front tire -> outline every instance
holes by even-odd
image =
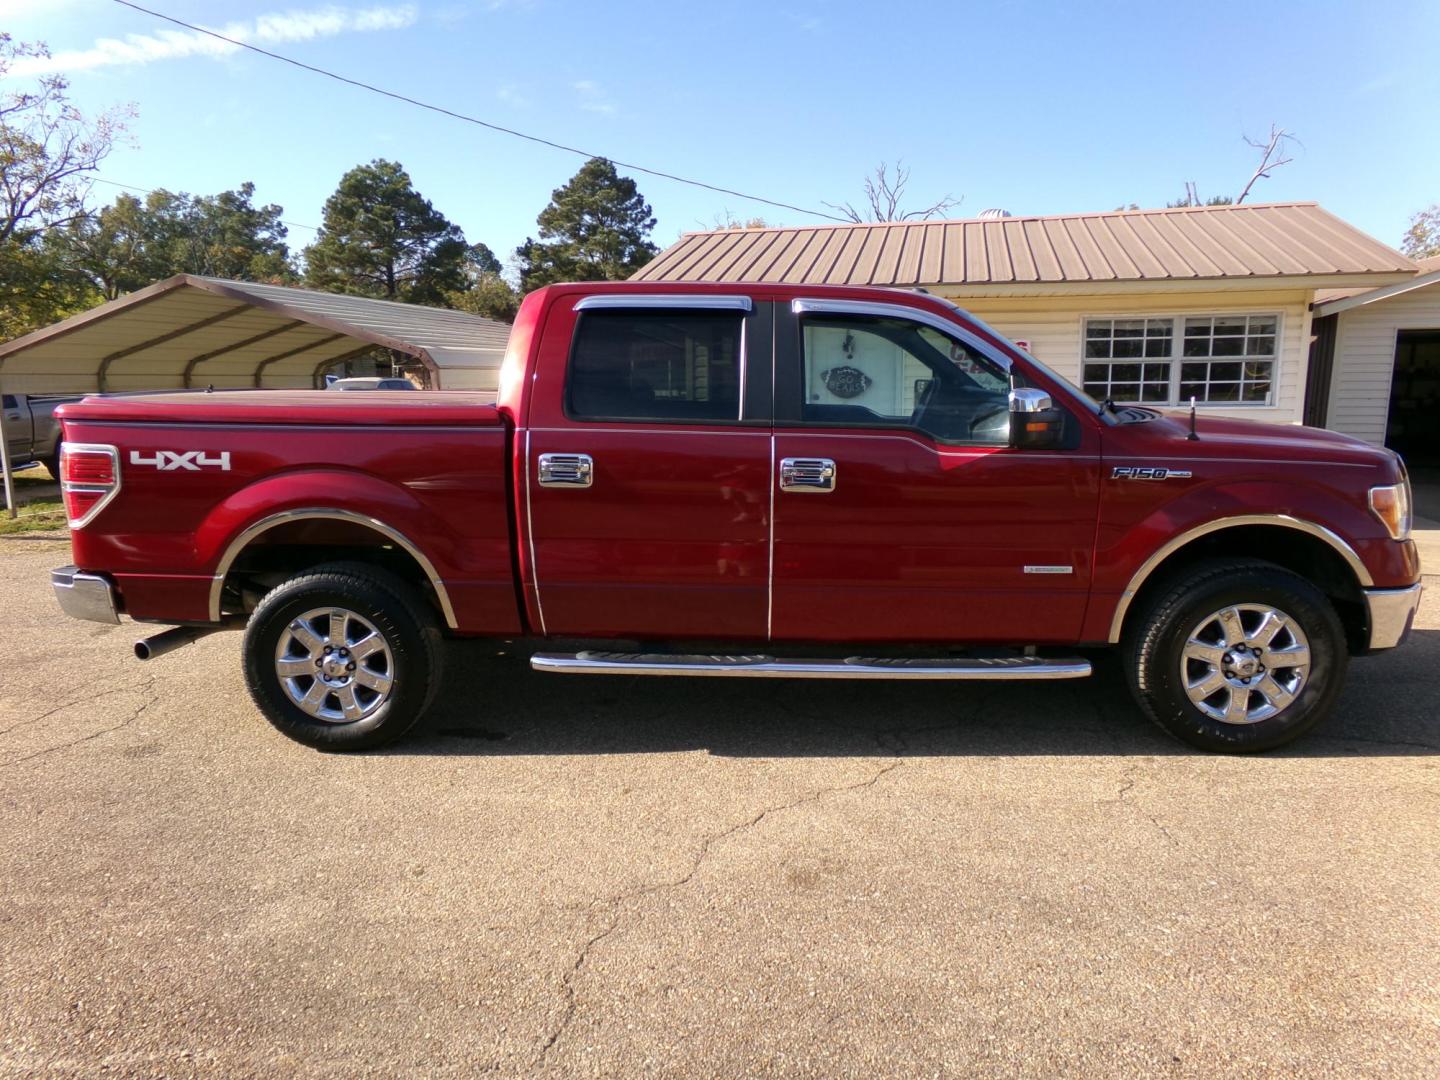
[[[1256,752],[1287,744],[1327,717],[1342,686],[1348,658],[1344,629],[1327,596],[1309,581],[1274,564],[1255,560],[1215,560],[1195,565],[1163,587],[1136,621],[1123,649],[1132,694],[1149,717],[1174,736],[1200,749],[1223,752]]]
[[[340,751],[370,749],[394,742],[412,729],[429,706],[441,682],[441,638],[434,612],[410,586],[390,573],[362,564],[335,564],[315,568],[276,587],[262,599],[247,624],[243,649],[245,680],[252,699],[275,728],[288,737],[319,750]]]

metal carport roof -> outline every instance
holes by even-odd
[[[425,366],[436,389],[495,389],[510,328],[506,324],[463,312],[339,294],[181,274],[0,346],[0,384],[13,393],[69,393],[204,387],[312,388],[326,367],[379,346],[411,356]]]

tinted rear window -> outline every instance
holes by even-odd
[[[737,312],[614,311],[587,312],[581,315],[572,352],[566,395],[568,415],[582,419],[617,419],[680,422],[737,422],[740,408],[740,346],[744,316]]]

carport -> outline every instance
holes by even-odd
[[[316,388],[328,369],[369,352],[384,349],[417,362],[431,389],[494,390],[509,333],[508,325],[464,312],[310,290],[180,274],[0,346],[0,390],[28,394],[77,394],[189,388]],[[3,463],[8,493],[9,461]],[[6,443],[0,430],[0,451]]]

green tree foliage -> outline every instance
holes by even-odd
[[[617,280],[627,278],[653,258],[658,250],[648,239],[657,221],[631,178],[619,176],[613,163],[603,158],[591,158],[565,186],[553,191],[551,201],[537,217],[540,239],[529,238],[516,250],[523,292],[558,281]]]
[[[497,272],[486,271],[473,276],[472,282],[468,290],[451,292],[447,297],[447,305],[455,309],[510,324],[517,314],[521,299],[519,292]]]
[[[1440,256],[1440,203],[1435,203],[1428,208],[1413,215],[1401,244],[1403,253],[1413,259]]]
[[[314,243],[304,250],[306,283],[314,288],[419,303],[444,304],[448,295],[468,289],[467,270],[500,268],[490,249],[467,244],[464,234],[415,189],[410,177],[399,163],[379,159],[352,169],[343,176],[336,191],[325,203],[322,227]]]
[[[71,277],[46,243],[48,234],[83,218],[89,189],[88,178],[123,135],[129,110],[114,110],[90,119],[69,100],[67,81],[52,73],[29,85],[0,93],[0,334],[9,339],[90,306],[95,297]],[[19,59],[49,55],[43,44],[17,42],[7,33],[0,32],[0,83]]]
[[[46,240],[58,259],[83,278],[103,299],[109,300],[179,272],[269,283],[293,280],[285,238],[288,231],[280,219],[282,208],[273,204],[257,207],[253,202],[254,185],[248,181],[237,189],[203,197],[157,189],[142,199],[123,193],[112,205],[50,234]]]

